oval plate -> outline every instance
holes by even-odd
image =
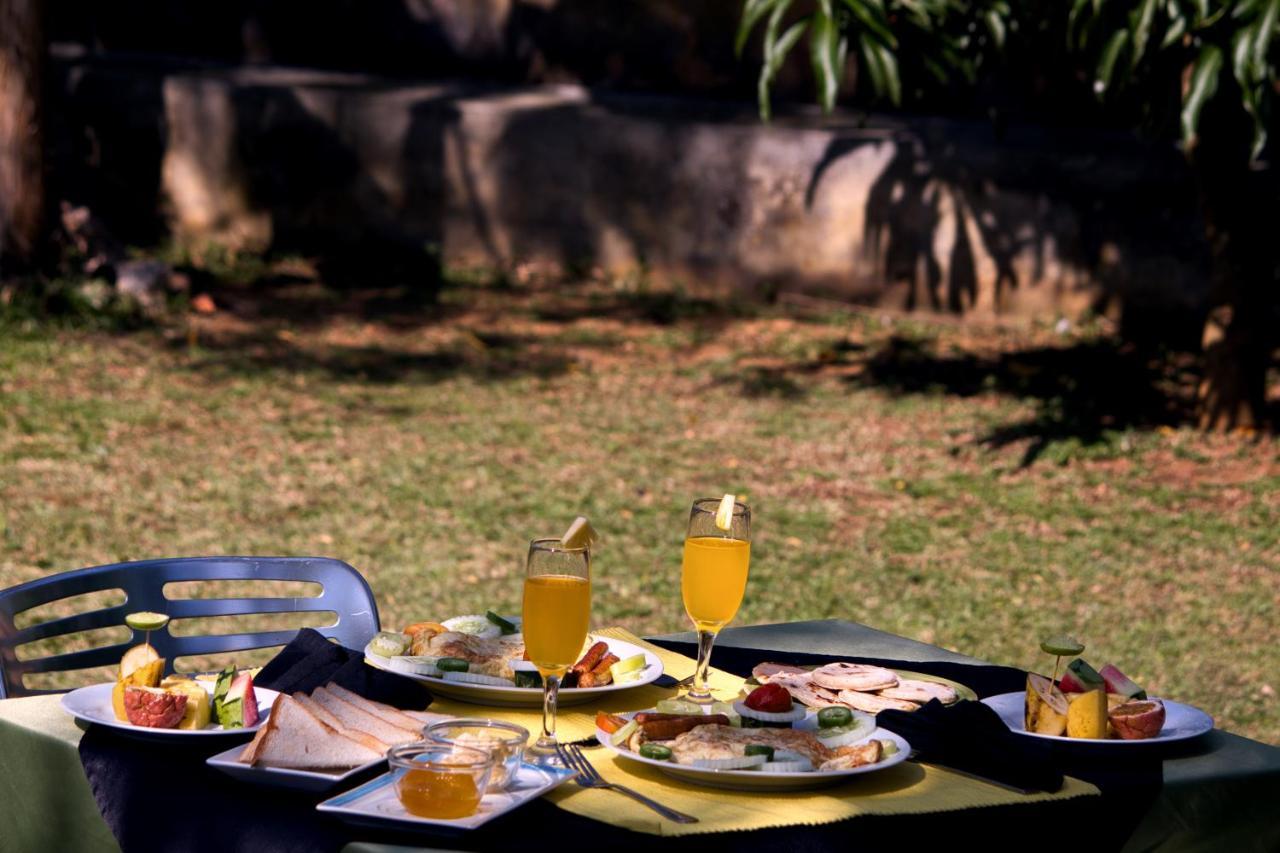
[[[469,703],[507,707],[542,707],[543,689],[470,684],[447,680],[439,677],[396,673],[431,686],[433,692],[445,697]],[[661,677],[663,670],[662,662],[657,656],[634,644],[609,637],[588,636],[587,646],[596,641],[606,642],[610,652],[622,659],[643,653],[647,662],[641,678],[623,685],[612,684],[601,687],[585,688],[562,688],[558,694],[558,706],[568,706],[586,703],[604,695],[649,684]],[[393,671],[376,656],[370,655],[366,646],[365,662],[371,666],[388,671]]]
[[[619,757],[649,765],[674,778],[703,786],[723,789],[751,791],[786,791],[818,788],[839,784],[859,775],[881,771],[907,760],[911,752],[910,744],[899,735],[883,728],[877,728],[857,743],[870,739],[892,740],[898,745],[898,752],[874,764],[850,769],[793,773],[766,772],[757,770],[718,770],[699,768],[646,758],[629,750],[613,747],[607,733],[597,728],[596,736],[600,743]],[[811,714],[794,726],[798,729],[817,729],[816,714]],[[630,719],[635,713],[618,715]]]
[[[1133,740],[1072,738],[1025,731],[1024,724],[1026,692],[1018,691],[987,697],[981,701],[992,708],[1011,731],[1020,735],[1057,742],[1075,747],[1088,748],[1128,748],[1183,741],[1198,737],[1214,729],[1213,717],[1197,708],[1170,700],[1162,699],[1166,712],[1165,724],[1159,734],[1153,738]]]
[[[79,721],[110,727],[128,735],[146,739],[158,739],[239,735],[254,732],[265,722],[274,701],[278,693],[267,688],[254,687],[260,716],[257,724],[251,727],[224,729],[220,724],[212,724],[200,730],[169,729],[140,726],[116,719],[112,705],[112,693],[115,683],[104,683],[79,688],[63,695],[60,703],[63,709]],[[211,695],[213,691],[213,684],[200,682]]]

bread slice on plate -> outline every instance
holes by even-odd
[[[388,705],[368,699],[335,683],[331,683],[325,686],[331,692],[340,699],[358,707],[396,727],[413,731],[420,731],[424,723],[415,716]],[[440,719],[446,719],[445,715],[430,715]]]
[[[382,753],[386,752],[391,745],[365,732],[350,728],[344,725],[342,721],[332,714],[329,710],[306,694],[301,692],[295,692],[291,697],[304,708],[324,723],[344,735]]]
[[[395,745],[412,742],[421,738],[417,728],[403,728],[390,723],[364,709],[341,698],[326,686],[322,686],[313,691],[312,698],[341,722],[344,727],[367,733],[388,744]]]
[[[253,765],[261,764],[298,769],[328,769],[354,767],[379,759],[383,753],[345,735],[323,722],[290,696],[282,694],[274,702],[267,722],[258,732],[239,757],[239,761]]]

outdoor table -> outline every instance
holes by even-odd
[[[1045,838],[1039,849],[1055,848],[1068,840],[1087,840],[1089,849],[1120,848],[1121,839],[1099,838],[1091,828],[1107,825],[1124,806],[1097,795],[1058,802],[901,817],[861,817],[845,823],[661,839],[622,830],[568,813],[542,800],[523,808],[535,833],[611,849],[713,849],[826,848],[856,838],[860,847],[880,837],[887,841],[906,828],[918,842],[931,837],[970,838],[984,845],[1004,837],[1009,847],[1035,829]],[[1272,805],[1280,799],[1280,749],[1216,730],[1163,761],[1163,785],[1123,847],[1127,850],[1280,850],[1280,825]],[[112,851],[119,848],[99,814],[76,752],[82,730],[59,708],[57,695],[0,700],[0,850]],[[743,647],[781,653],[823,654],[917,662],[986,663],[980,660],[846,621],[827,620],[732,628],[721,633],[716,647],[728,655]],[[494,835],[483,830],[450,838],[424,836],[428,849],[476,849],[494,845]],[[423,849],[379,842],[383,838],[370,833],[370,841],[348,844],[347,851],[370,853]],[[689,633],[651,639],[683,652],[694,640]],[[402,834],[394,839],[402,845],[411,839]]]

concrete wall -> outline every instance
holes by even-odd
[[[513,88],[394,84],[354,75],[275,69],[240,70],[168,75],[162,85],[164,148],[161,187],[172,228],[182,239],[286,250],[420,253],[437,247],[447,263],[502,267],[527,262],[603,268],[723,292],[765,294],[795,290],[894,306],[961,312],[1055,315],[1126,304],[1195,311],[1206,294],[1205,254],[1191,186],[1176,152],[1152,152],[1124,139],[1017,129],[996,141],[987,125],[936,121],[860,124],[849,118],[762,126],[749,106],[613,95],[606,98],[574,85]]]

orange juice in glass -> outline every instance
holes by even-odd
[[[711,703],[713,699],[706,684],[706,674],[715,638],[719,631],[734,618],[743,600],[748,576],[750,556],[750,509],[730,495],[721,499],[701,499],[693,503],[684,547],[681,584],[684,606],[698,633],[699,650],[693,685],[685,698],[701,703]]]
[[[522,630],[528,656],[543,677],[544,693],[542,734],[526,754],[526,760],[535,764],[558,764],[555,734],[556,704],[560,681],[566,672],[581,656],[586,640],[590,614],[590,549],[588,543],[577,547],[567,547],[562,539],[538,539],[531,542],[527,559],[522,612]]]

